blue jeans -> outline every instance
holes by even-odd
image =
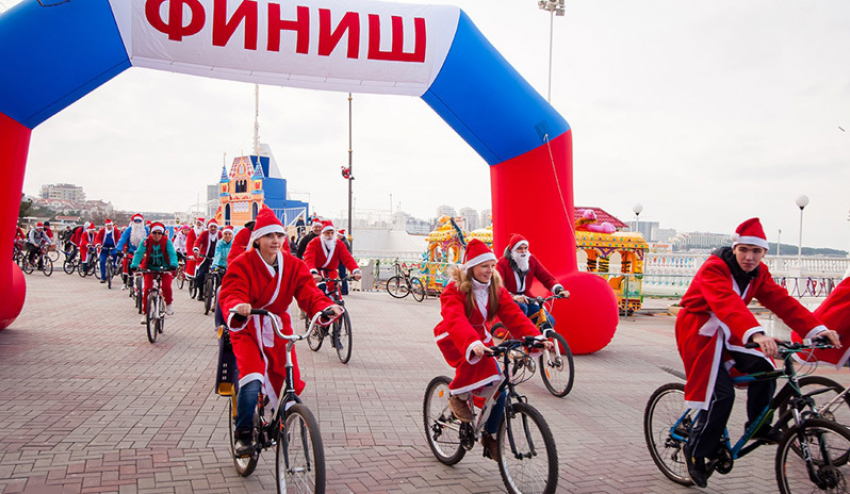
[[[531,302],[528,304],[516,302],[520,307],[527,317],[531,318],[535,315],[541,310],[539,305],[535,302]],[[554,328],[555,324],[555,319],[544,309],[546,320],[543,324],[542,328]],[[536,322],[536,319],[533,320]]]
[[[261,381],[257,380],[252,380],[239,388],[237,399],[237,405],[236,428],[249,428],[253,427],[253,419],[256,411],[258,398],[261,388]]]
[[[116,266],[114,263],[114,258],[116,251],[115,247],[110,248],[102,247],[100,254],[100,273],[101,275],[100,279],[102,280],[106,278],[105,270],[106,268],[106,260],[109,255],[113,255],[113,265],[114,269]]]
[[[494,434],[498,431],[498,428],[504,416],[505,401],[507,396],[507,391],[505,390],[495,401],[495,403],[485,424],[485,433]]]

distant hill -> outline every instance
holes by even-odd
[[[819,248],[805,247],[802,248],[802,255],[807,256],[845,257],[846,257],[849,252],[842,250],[827,248]],[[786,244],[781,244],[779,251],[780,255],[797,255],[799,246]],[[777,243],[769,243],[769,255],[777,255]]]

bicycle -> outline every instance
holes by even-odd
[[[111,249],[106,258],[105,275],[105,280],[106,280],[108,289],[111,289],[112,285],[112,279],[118,272],[117,268],[117,264],[123,255],[123,253],[115,251],[115,249]]]
[[[292,352],[295,342],[307,338],[307,334],[297,335],[283,335],[278,317],[266,310],[252,309],[251,314],[270,317],[276,337],[286,340],[286,374],[285,383],[271,419],[267,421],[264,414],[266,405],[264,397],[260,395],[254,415],[253,438],[250,451],[241,455],[236,453],[235,428],[237,389],[233,390],[228,401],[230,450],[237,473],[243,477],[250,475],[256,467],[262,450],[274,447],[276,452],[275,473],[278,493],[300,492],[321,494],[325,492],[326,472],[323,443],[318,423],[310,410],[295,393]],[[315,325],[320,316],[331,317],[334,312],[327,310],[319,312],[313,316],[311,323]],[[287,407],[290,402],[296,403]]]
[[[395,298],[404,298],[410,293],[416,301],[422,302],[425,298],[427,294],[423,282],[417,277],[410,276],[414,266],[409,267],[405,272],[399,263],[394,264],[397,272],[401,271],[402,275],[396,275],[392,277],[387,281],[386,288],[387,292]]]
[[[138,270],[143,274],[154,274],[152,284],[147,296],[146,328],[147,332],[147,336],[150,343],[155,343],[158,334],[163,334],[166,309],[166,305],[163,297],[161,293],[161,279],[163,271],[159,270],[146,270]],[[140,304],[143,293],[139,298]]]
[[[20,266],[25,255],[24,241],[18,238],[15,238],[13,246],[13,262]]]
[[[142,300],[143,294],[143,275],[136,270],[131,277],[133,278],[132,285],[130,289],[130,297],[134,300],[134,304],[138,312],[138,314],[142,314],[143,310],[143,304]]]
[[[80,262],[78,269],[79,274],[83,279],[87,276],[94,275],[97,279],[99,270],[99,260],[96,252],[96,248],[92,246],[88,246],[87,262]]]
[[[76,251],[72,250],[71,252],[65,251],[63,249],[62,253],[64,254],[65,258],[63,262],[63,270],[67,275],[71,275],[78,269],[79,261],[76,255]]]
[[[316,352],[320,349],[323,343],[324,339],[328,334],[330,329],[331,340],[337,352],[338,357],[342,364],[347,364],[351,358],[353,339],[351,321],[346,309],[340,318],[336,319],[331,325],[312,325],[310,320],[305,318],[305,324],[307,328],[308,344],[312,351]],[[322,283],[334,283],[334,289],[329,293],[325,290],[326,295],[337,305],[344,308],[344,301],[340,292],[340,283],[343,281],[350,281],[355,278],[349,277],[334,279],[322,277]]]
[[[43,247],[39,247],[38,252],[31,256],[29,253],[25,253],[22,261],[21,262],[21,268],[24,273],[31,274],[37,268],[47,277],[51,276],[53,272],[53,262],[47,254],[47,250]]]
[[[204,314],[207,315],[212,309],[214,313],[217,302],[217,290],[220,285],[224,270],[218,267],[213,267],[209,272],[204,282]]]
[[[51,259],[52,262],[58,262],[59,258],[59,253],[58,248],[55,244],[51,244],[48,248],[46,253],[47,257]]]
[[[746,429],[740,439],[732,447],[727,429],[724,434],[715,459],[707,461],[706,468],[709,475],[715,471],[725,475],[732,470],[735,461],[770,441],[752,436],[762,427],[770,427],[768,434],[784,433],[779,443],[775,460],[775,473],[780,492],[784,494],[812,490],[814,483],[817,488],[826,490],[841,486],[846,490],[849,472],[850,430],[827,418],[818,407],[814,396],[832,391],[832,387],[819,387],[804,394],[800,387],[818,385],[809,378],[818,377],[821,382],[826,378],[815,376],[798,377],[793,362],[793,355],[806,350],[832,347],[825,340],[815,339],[800,343],[782,342],[778,344],[784,362],[783,369],[734,377],[732,382],[743,383],[784,378],[788,381],[775,395],[762,413]],[[660,386],[650,397],[644,413],[644,433],[647,446],[654,462],[667,478],[682,485],[693,485],[686,467],[683,448],[700,411],[688,410],[684,404],[684,383],[676,382]],[[771,427],[772,416],[778,409],[781,414],[776,424]],[[758,344],[748,343],[747,348],[756,348]]]
[[[475,413],[472,397],[468,403],[473,413],[472,423],[460,422],[453,414],[448,403],[450,395],[449,385],[451,378],[444,376],[435,377],[427,386],[423,404],[424,427],[429,447],[437,460],[446,465],[453,465],[459,462],[480,438],[485,424],[500,395],[507,389],[504,418],[499,425],[497,436],[498,458],[493,458],[498,464],[503,482],[511,494],[550,493],[556,492],[558,480],[558,459],[555,441],[550,429],[542,414],[528,403],[526,397],[517,393],[516,384],[509,376],[513,375],[511,352],[521,347],[527,349],[542,349],[545,342],[534,337],[526,337],[522,340],[510,339],[490,348],[496,358],[501,357],[504,371],[494,393],[486,399],[479,413]]]
[[[181,260],[178,260],[178,267],[175,275],[175,279],[178,289],[182,290],[184,286],[186,280],[185,269],[185,261]]]
[[[536,372],[537,366],[541,370],[540,374],[546,388],[554,396],[563,397],[570,393],[574,383],[574,360],[569,346],[564,337],[551,328],[543,328],[547,320],[544,304],[555,299],[569,298],[569,296],[554,295],[547,297],[527,298],[536,301],[541,310],[532,316],[532,320],[543,335],[553,343],[553,349],[543,351],[536,361],[526,352],[519,350],[510,353],[514,361],[514,381],[518,384],[531,379]],[[494,338],[499,340],[499,329],[505,326],[500,322],[493,325],[490,330]]]

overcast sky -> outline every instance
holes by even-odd
[[[803,193],[811,199],[804,218],[804,245],[846,249],[850,246],[849,197],[850,170],[850,1],[715,0],[710,2],[567,0],[565,17],[556,17],[552,103],[573,129],[575,197],[578,206],[598,206],[626,221],[633,218],[632,205],[643,204],[641,218],[681,231],[732,232],[743,219],[760,216],[770,241],[797,242],[799,210],[793,201]],[[44,183],[69,182],[84,186],[88,198],[110,200],[119,209],[171,211],[185,210],[205,195],[205,185],[218,182],[224,151],[229,160],[252,147],[253,85],[131,68],[35,129],[23,191],[36,195]],[[488,166],[419,98],[395,96],[354,95],[354,184],[357,209],[390,209],[390,193],[395,206],[423,219],[433,216],[438,205],[490,207]],[[347,207],[347,187],[339,168],[347,162],[347,94],[261,85],[260,139],[270,145],[292,192],[309,192],[315,212],[334,217]],[[490,41],[540,93],[546,95],[549,17],[533,0],[453,0],[466,12]],[[18,2],[2,0],[1,8]]]

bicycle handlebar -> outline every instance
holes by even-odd
[[[539,339],[535,336],[525,336],[522,340],[510,339],[504,341],[498,345],[489,347],[486,347],[493,352],[493,356],[500,356],[508,351],[521,346],[529,348],[534,348],[541,349],[545,347],[545,341]]]
[[[833,346],[827,338],[823,337],[817,337],[804,339],[800,342],[784,341],[775,342],[780,349],[780,353],[787,354],[791,354],[806,350],[815,349],[822,349],[833,348]],[[749,342],[744,345],[747,348],[760,348],[760,344],[753,342]]]
[[[565,289],[558,294],[547,297],[537,296],[539,297],[525,297],[527,298],[536,301],[537,304],[542,306],[546,302],[556,299],[569,299],[569,294]]]
[[[286,335],[282,333],[278,321],[278,317],[268,310],[262,309],[251,309],[251,314],[253,315],[268,316],[272,322],[272,327],[278,337],[293,342],[307,338],[316,322],[320,316],[330,317],[334,315],[334,311],[329,308],[318,312],[312,317],[310,327],[305,334],[297,335]],[[240,315],[236,309],[230,309],[229,313]]]

